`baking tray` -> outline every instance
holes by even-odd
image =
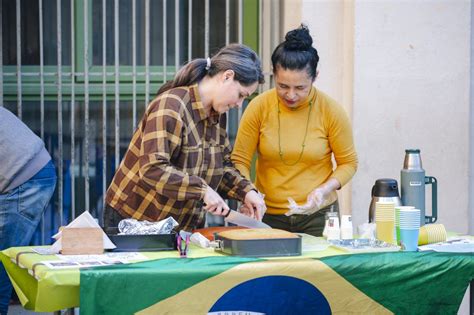
[[[300,235],[296,235],[296,237],[288,238],[266,238],[238,240],[234,239],[230,239],[218,233],[216,233],[215,238],[218,244],[217,251],[230,255],[249,257],[265,257],[288,256],[298,256],[302,254],[302,240]]]
[[[110,239],[117,247],[110,251],[119,252],[153,251],[157,251],[176,250],[176,232],[172,231],[171,234],[140,235],[118,235],[119,231],[117,227],[104,228],[107,235]]]
[[[197,229],[193,230],[193,233],[199,233],[211,241],[215,241],[215,235],[218,233],[229,230],[240,229],[247,229],[246,227],[236,226],[214,226],[216,227],[212,227]]]

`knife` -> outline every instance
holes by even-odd
[[[224,217],[224,221],[231,223],[241,226],[249,228],[271,228],[270,226],[262,222],[233,210],[229,210],[228,214]]]

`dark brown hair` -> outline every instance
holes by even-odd
[[[229,44],[218,51],[210,60],[210,66],[207,70],[207,59],[203,58],[194,59],[188,63],[176,73],[174,79],[165,83],[159,90],[157,94],[158,95],[172,88],[180,86],[188,86],[196,83],[203,79],[206,75],[212,77],[220,72],[228,70],[233,70],[235,74],[234,79],[245,86],[250,86],[256,82],[260,83],[264,83],[264,77],[262,72],[260,60],[255,52],[250,48],[244,45],[238,44]]]

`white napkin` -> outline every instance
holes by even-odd
[[[88,211],[84,211],[83,213],[65,227],[72,228],[101,228],[99,225]],[[62,248],[61,240],[62,232],[60,231],[51,237],[57,240],[52,246],[51,250],[57,253],[59,253]],[[117,248],[103,231],[103,237],[104,249],[112,249]]]

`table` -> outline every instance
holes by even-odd
[[[225,256],[211,250],[191,247],[188,258],[179,258],[177,251],[144,253],[151,260],[127,265],[116,265],[87,269],[50,270],[38,262],[45,260],[56,260],[56,256],[41,256],[32,252],[30,247],[9,248],[0,253],[0,257],[13,281],[15,289],[24,307],[36,311],[51,311],[80,306],[81,314],[131,314],[220,313],[236,311],[250,311],[271,314],[300,313],[328,314],[349,311],[356,313],[403,314],[411,313],[422,314],[456,314],[467,287],[474,278],[474,255],[462,254],[427,252],[399,252],[368,254],[350,254],[331,247],[323,251],[305,253],[298,257],[252,258]]]

